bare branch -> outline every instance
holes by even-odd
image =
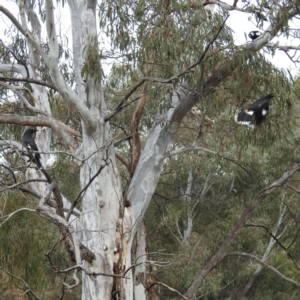
[[[51,116],[22,116],[10,114],[0,114],[0,124],[13,124],[25,126],[43,126],[51,128],[53,130],[67,142],[72,148],[76,149],[78,146],[77,142],[72,135],[81,136],[81,134],[66,125],[61,122],[57,121],[56,119]]]
[[[188,298],[187,298],[183,295],[177,290],[169,286],[164,283],[155,281],[153,284],[148,287],[147,286],[147,290],[148,290],[154,286],[155,285],[160,285],[177,294],[182,298],[186,300],[188,300]]]
[[[276,242],[287,254],[287,255],[293,262],[298,269],[300,269],[300,267],[298,263],[297,264],[297,259],[288,251],[288,247],[287,249],[280,241],[279,238],[276,237],[267,226],[260,224],[245,224],[245,227],[256,227],[265,229],[266,231]]]
[[[2,217],[0,217],[0,219],[4,219],[4,221],[0,224],[0,228],[12,217],[16,214],[21,211],[26,211],[35,212],[36,214],[36,210],[27,208],[21,208],[9,214]]]
[[[273,47],[277,49],[281,50],[285,52],[291,50],[300,50],[300,45],[298,46],[287,45],[273,44],[275,45],[270,45]]]
[[[116,115],[124,108],[124,104],[129,97],[145,82],[145,79],[142,79],[133,87],[131,89],[119,103],[113,112],[104,118],[104,122],[106,122],[108,121]]]
[[[1,270],[10,276],[20,281],[25,285],[27,289],[23,294],[23,295],[26,294],[31,293],[35,298],[39,300],[40,299],[32,290],[29,286],[26,281],[25,281],[21,278],[16,276],[7,270],[1,267],[0,266],[0,270]]]
[[[143,113],[146,102],[146,97],[144,94],[139,100],[137,104],[136,108],[132,116],[132,121],[130,127],[131,135],[132,137],[131,154],[130,170],[129,171],[131,178],[133,175],[140,157],[141,145],[139,131],[139,124],[141,117]]]
[[[182,147],[181,148],[165,152],[164,155],[157,156],[156,161],[157,159],[157,163],[159,163],[166,158],[169,157],[181,154],[182,153],[191,151],[196,150],[200,150],[206,152],[208,152],[215,155],[220,155],[218,156],[224,157],[217,152],[209,149],[208,149],[201,147],[199,147],[192,145],[188,146]]]
[[[57,91],[57,88],[53,84],[45,82],[45,81],[40,80],[31,78],[17,77],[0,77],[0,81],[6,82],[24,82],[36,84],[50,88],[56,91]]]
[[[29,71],[25,60],[21,59],[16,55],[15,54],[14,52],[9,49],[9,47],[6,47],[2,40],[0,39],[1,44],[2,42],[3,47],[7,48],[6,49],[6,51],[8,51],[20,64],[21,65],[23,66],[26,72],[27,77],[29,77]]]
[[[60,93],[64,100],[74,105],[80,114],[84,121],[88,123],[90,130],[94,130],[96,127],[95,121],[87,108],[81,100],[79,99],[77,94],[66,84],[64,79],[57,65],[57,61],[53,61],[53,58],[50,58],[43,50],[38,42],[34,38],[31,34],[26,22],[24,6],[25,5],[24,0],[20,0],[20,6],[19,4],[22,23],[21,25],[16,18],[6,9],[0,4],[0,11],[2,11],[28,40],[31,44],[43,58],[45,62],[49,68],[52,80],[55,85],[57,89]],[[48,21],[48,15],[46,19]]]
[[[12,86],[2,82],[2,84],[0,81],[0,85],[6,88],[11,90],[12,91],[17,95],[26,106],[27,108],[36,113],[41,114],[47,116],[49,116],[49,113],[40,109],[37,108],[31,105],[27,100],[18,90],[21,89],[26,89],[28,92],[28,89],[24,88],[16,88]],[[37,101],[30,92],[30,96],[33,97],[34,100],[37,104]]]
[[[10,20],[17,28],[36,50],[43,58],[46,62],[47,60],[47,56],[43,50],[41,46],[34,38],[31,34],[31,33],[27,25],[27,23],[20,24],[13,14],[11,14],[9,10],[5,9],[1,4],[0,7],[0,11],[2,11]],[[20,9],[21,19],[25,21],[24,4],[24,0],[23,0],[21,1],[20,2]]]
[[[263,48],[264,46],[269,45],[271,39],[273,39],[283,26],[284,22],[280,17],[281,10],[282,11],[288,10],[289,14],[289,18],[296,16],[299,12],[296,4],[294,9],[290,9],[290,6],[282,7],[280,11],[275,18],[275,20],[259,38],[250,43],[240,46],[236,52],[231,60],[225,62],[221,67],[217,69],[207,81],[203,87],[203,91],[204,93],[211,88],[219,84],[240,65],[241,65],[244,60],[251,56],[252,52],[256,52]],[[219,1],[207,1],[207,3],[211,4],[214,2],[219,5]]]
[[[258,193],[256,197],[252,198],[248,206],[236,224],[228,234],[224,241],[215,254],[207,264],[198,274],[195,278],[193,282],[190,286],[188,290],[185,294],[185,297],[192,298],[194,294],[203,281],[210,272],[216,267],[220,264],[220,263],[226,256],[227,251],[229,247],[234,240],[239,231],[243,228],[246,222],[249,218],[254,209],[257,207],[260,202],[279,187],[284,186],[288,179],[296,173],[300,171],[300,163],[286,172],[277,180],[269,186]]]
[[[22,78],[27,75],[27,72],[24,66],[23,65],[12,63],[14,64],[0,64],[0,72],[12,72],[20,74],[23,76]],[[5,78],[7,78],[8,77],[3,77],[5,82]]]
[[[118,160],[125,166],[129,173],[130,171],[130,164],[123,156],[116,152],[115,155]]]
[[[130,278],[123,276],[125,275],[111,274],[104,273],[98,272],[100,273],[92,272],[88,271],[84,266],[80,265],[77,265],[73,266],[64,270],[59,270],[55,268],[56,269],[54,269],[56,273],[67,273],[74,270],[81,270],[87,274],[87,275],[96,276],[103,276],[119,278],[129,279]]]
[[[235,255],[241,256],[248,257],[254,260],[261,265],[267,269],[271,271],[280,278],[298,287],[300,287],[300,283],[296,281],[285,276],[281,273],[275,268],[267,264],[260,259],[254,255],[246,253],[234,251],[232,252],[228,252],[226,255],[226,257],[230,256]]]
[[[28,179],[28,180],[21,182],[11,185],[7,186],[5,189],[1,189],[0,192],[4,192],[5,190],[17,188],[21,185],[26,184],[32,182],[47,182],[47,180],[43,179]]]
[[[233,5],[230,5],[224,2],[216,0],[203,0],[202,2],[203,6],[205,6],[213,4],[217,5],[222,8],[229,11],[233,11],[234,10],[246,13],[249,13],[249,10],[247,10],[240,8],[236,6],[237,2],[238,1],[234,1]]]

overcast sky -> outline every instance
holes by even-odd
[[[236,11],[230,11],[230,16],[227,22],[227,25],[232,28],[236,46],[237,45],[246,44],[244,43],[251,41],[248,37],[248,33],[251,31],[256,30],[262,31],[255,26],[255,20],[248,20],[249,15],[247,15],[244,13]],[[289,69],[294,76],[299,74],[299,64],[297,69],[297,67],[283,51],[277,50],[274,56],[269,55],[264,52],[265,56],[276,66],[279,68]],[[278,38],[274,38],[271,43],[275,43],[279,40],[281,45],[290,45],[299,46],[300,41],[292,38],[287,39],[282,37]],[[291,23],[292,28],[300,28],[300,21],[299,24]],[[264,30],[270,25],[266,22],[264,22]],[[294,54],[294,51],[288,51],[291,56]],[[232,4],[233,1],[225,1],[223,1]]]

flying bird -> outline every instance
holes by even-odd
[[[37,146],[34,140],[33,135],[37,130],[35,129],[27,129],[23,135],[22,138],[23,145],[30,151],[39,151]],[[31,158],[34,163],[35,163],[40,170],[42,167],[40,160],[40,158],[41,158],[39,153],[33,153],[35,154],[31,154]]]
[[[259,31],[251,31],[248,35],[249,38],[253,41],[257,39],[261,34]]]
[[[255,119],[255,124],[258,125],[262,123],[265,120],[268,113],[270,100],[275,96],[273,94],[269,94],[259,99],[249,106],[249,108],[243,112],[239,113],[240,114],[235,115],[235,121],[240,124],[245,125],[252,125],[252,120]]]

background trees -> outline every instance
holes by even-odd
[[[298,35],[289,22],[298,16],[299,2],[261,3],[235,1],[229,5],[219,1],[196,3],[188,1],[92,1],[71,0],[66,3],[23,1],[19,3],[19,17],[0,4],[0,10],[10,26],[6,32],[8,39],[2,42],[0,67],[2,140],[1,201],[1,274],[5,282],[12,282],[11,289],[5,291],[8,297],[21,290],[30,298],[78,298],[82,289],[82,299],[144,299],[161,295],[162,299],[181,297],[186,299],[241,298],[281,299],[298,296],[298,169],[298,84],[267,61],[259,50],[274,51],[292,49],[272,41],[275,36]],[[233,115],[256,99],[271,92],[275,94],[267,122],[253,130],[233,123]],[[252,19],[263,33],[257,40],[238,47],[234,44],[231,29],[227,26],[228,10],[239,10]],[[39,128],[36,139],[45,169],[40,171],[27,161],[26,154],[20,143],[23,126],[35,126]],[[69,8],[72,33],[72,45],[69,50],[60,31],[56,9],[64,11]],[[198,118],[189,112],[194,105],[202,110],[204,118]],[[205,125],[205,114],[215,121],[214,125]],[[110,73],[105,77],[104,67],[108,63],[112,65]],[[218,4],[214,11],[204,9],[210,4]]]

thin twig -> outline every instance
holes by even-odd
[[[28,289],[22,294],[26,293],[27,294],[30,292],[36,299],[40,299],[39,297],[35,295],[35,294],[26,282],[27,281],[25,281],[21,278],[16,276],[10,272],[5,269],[1,267],[0,266],[0,270],[1,270],[10,276],[16,279],[21,281],[26,287]]]
[[[235,251],[231,252],[228,252],[225,257],[234,255],[248,257],[254,260],[261,265],[267,269],[271,271],[276,275],[282,279],[299,287],[300,287],[300,283],[296,281],[285,276],[281,273],[275,268],[267,264],[260,259],[254,255],[247,253],[246,253]]]

